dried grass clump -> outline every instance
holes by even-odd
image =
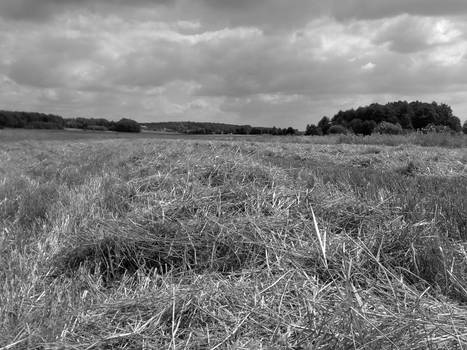
[[[136,196],[136,190],[130,185],[122,182],[117,179],[110,177],[106,177],[108,178],[104,178],[101,184],[100,189],[101,194],[99,195],[101,207],[110,212],[118,216],[122,216],[131,210],[131,203],[132,199]]]
[[[135,226],[130,222],[121,222],[112,226],[102,222],[101,227],[94,227],[92,231],[82,232],[75,237],[58,252],[52,260],[55,275],[71,275],[82,267],[87,269],[93,274],[100,274],[108,281],[119,279],[125,274],[132,274],[139,270],[148,271],[155,270],[161,274],[191,270],[200,272],[209,271],[228,273],[262,264],[264,260],[266,246],[253,233],[238,228],[237,233],[227,232],[219,223],[190,224],[148,223],[144,226]]]
[[[20,194],[29,186],[28,180],[24,178],[14,179],[9,178],[0,183],[0,216],[2,220],[14,220],[21,202]]]
[[[421,171],[420,170],[421,167],[419,163],[415,161],[409,161],[406,165],[396,170],[401,174],[407,176],[414,176]]]
[[[4,219],[9,220],[13,220],[26,229],[30,228],[32,225],[41,223],[47,220],[48,212],[59,197],[59,189],[57,184],[53,182],[43,183],[37,183],[33,181],[29,181],[25,178],[21,178],[10,182],[5,182],[0,189],[0,212]]]
[[[219,162],[211,166],[207,169],[203,169],[200,178],[201,183],[207,186],[213,187],[228,186],[234,184],[237,186],[241,186],[247,184],[251,184],[263,188],[265,187],[270,188],[274,186],[275,178],[274,174],[263,166],[249,163],[238,163],[229,161],[227,162]]]

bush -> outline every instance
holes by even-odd
[[[445,123],[448,128],[455,132],[459,132],[462,130],[461,123],[459,118],[454,116],[450,116],[446,121]]]
[[[115,124],[115,131],[124,132],[140,132],[141,130],[141,126],[136,121],[129,119],[124,118],[120,120]]]
[[[400,124],[395,124],[383,121],[377,125],[373,132],[375,133],[384,134],[390,134],[395,135],[402,134],[403,130]]]
[[[330,127],[328,131],[329,134],[347,134],[349,132],[348,129],[341,125],[334,125]]]
[[[448,126],[444,125],[436,125],[431,123],[422,129],[420,130],[424,133],[451,133],[456,131],[452,129]]]
[[[350,126],[354,133],[357,134],[367,135],[371,135],[371,134],[377,125],[375,121],[371,120],[367,120],[363,121],[360,119],[355,119],[350,122]]]

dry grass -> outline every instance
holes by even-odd
[[[0,146],[0,349],[304,349],[463,349],[467,347],[467,204],[466,149],[372,145],[327,145],[187,140],[134,140],[79,141],[51,141],[7,142]]]

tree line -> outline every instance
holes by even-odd
[[[387,103],[384,105],[375,103],[368,106],[361,107],[344,111],[340,111],[330,119],[325,116],[316,124],[307,124],[305,135],[318,135],[350,133],[369,135],[373,133],[384,133],[397,134],[415,130],[430,131],[444,131],[459,132],[463,129],[459,118],[453,115],[451,107],[444,103],[440,104],[435,102],[427,103],[417,101],[413,102],[401,101]],[[467,123],[464,123],[464,131],[467,127]]]
[[[158,131],[175,132],[187,134],[228,134],[251,135],[260,135],[264,134],[277,135],[294,135],[299,133],[298,130],[291,127],[284,128],[270,127],[253,127],[249,125],[241,125],[218,123],[182,121],[180,122],[169,122],[143,123],[142,125],[150,130]]]
[[[188,134],[224,134],[259,135],[263,134],[280,135],[294,135],[299,133],[298,130],[291,127],[284,128],[270,127],[253,127],[249,125],[239,125],[218,123],[194,122],[172,122],[150,123],[139,123],[126,117],[117,121],[108,120],[104,118],[64,118],[57,115],[33,112],[15,111],[6,111],[0,110],[0,128],[18,128],[41,129],[63,129],[68,128],[98,131],[140,132],[143,127],[150,130],[176,132]]]
[[[308,124],[305,131],[305,135],[319,135],[352,133],[357,134],[368,135],[375,133],[399,134],[417,130],[428,132],[458,132],[462,131],[467,134],[467,120],[462,127],[459,118],[453,115],[451,107],[446,104],[401,101],[388,103],[384,105],[375,103],[370,105],[344,111],[340,111],[331,118],[325,116],[316,124]],[[11,111],[0,110],[0,128],[58,129],[71,128],[100,131],[140,132],[142,127],[150,130],[174,132],[189,134],[225,134],[258,135],[264,134],[277,135],[298,135],[302,133],[292,127],[281,128],[273,127],[253,127],[249,125],[197,122],[179,122],[139,123],[133,120],[125,118],[115,121],[110,121],[104,118],[63,118],[57,115],[33,112]]]
[[[68,119],[65,119],[66,125],[67,128],[71,128],[87,130],[100,131],[106,131],[129,132],[141,132],[141,125],[137,122],[131,119],[123,118],[118,121],[110,121],[106,119],[102,118],[72,118]]]
[[[141,132],[141,125],[132,119],[123,118],[118,121],[112,121],[102,118],[72,118],[66,119],[57,115],[33,112],[13,111],[6,111],[0,110],[0,128],[15,128],[38,129],[55,129],[74,128],[86,130],[108,131],[129,132]]]
[[[65,121],[62,117],[57,115],[32,112],[8,111],[0,110],[0,128],[8,127],[9,128],[17,128],[40,129],[63,129],[65,126]]]

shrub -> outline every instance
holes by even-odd
[[[424,133],[450,133],[455,131],[448,126],[444,125],[436,125],[431,123],[422,129],[420,130]]]
[[[330,134],[347,134],[349,132],[348,129],[341,125],[334,125],[330,127],[328,131],[329,133]]]
[[[402,134],[403,130],[400,124],[395,124],[383,121],[377,125],[373,132],[375,133],[384,134],[390,134],[395,135]]]
[[[363,121],[362,120],[357,118],[358,119],[353,119],[350,123],[350,127],[353,131],[355,134],[370,135],[373,131],[377,125],[375,121],[371,120],[367,120]]]
[[[445,122],[447,127],[451,130],[455,132],[459,132],[462,130],[461,123],[459,118],[454,116],[450,116]]]
[[[129,119],[124,118],[120,120],[115,124],[115,131],[124,132],[140,132],[141,130],[141,126],[136,121]]]

